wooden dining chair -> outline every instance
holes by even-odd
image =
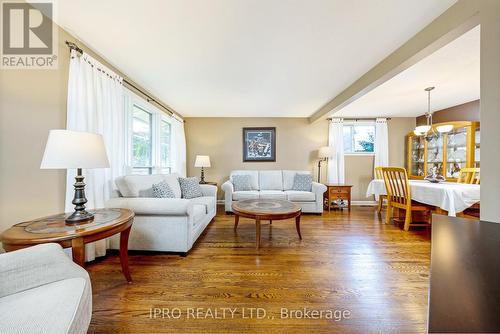
[[[459,176],[457,179],[458,184],[459,183],[474,184],[480,184],[480,168],[462,168],[460,171]]]
[[[413,224],[412,223],[412,211],[429,211],[429,217],[431,217],[430,213],[431,209],[430,207],[417,202],[412,202],[411,197],[410,186],[406,169],[398,167],[383,167],[382,172],[387,193],[387,202],[386,223],[390,224],[393,213],[393,208],[405,210],[404,230],[408,231],[411,223],[413,226],[429,226],[429,224]]]
[[[381,213],[384,199],[388,198],[387,197],[386,195],[379,195],[379,198],[377,210],[378,213]],[[383,173],[382,171],[383,167],[375,167],[375,178],[378,179],[383,180]]]

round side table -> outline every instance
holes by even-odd
[[[3,244],[3,247],[7,252],[32,246],[38,244],[54,242],[60,244],[64,248],[72,248],[73,261],[83,267],[85,259],[85,244],[109,237],[120,232],[120,258],[122,270],[127,282],[131,283],[132,281],[128,266],[128,241],[130,232],[134,217],[134,212],[127,209],[97,209],[95,210],[88,210],[94,213],[94,220],[88,223],[79,225],[65,225],[65,218],[70,214],[59,214],[17,224],[5,231],[0,236],[0,240]]]

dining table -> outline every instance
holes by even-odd
[[[425,180],[409,180],[411,199],[418,202],[436,207],[441,209],[447,211],[448,215],[454,217],[459,213],[472,206],[476,203],[480,202],[480,185],[451,182],[432,183]],[[374,179],[369,183],[366,194],[367,197],[375,195],[377,199],[381,195],[387,195],[385,184],[383,179]]]

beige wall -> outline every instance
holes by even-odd
[[[58,69],[50,70],[0,70],[0,232],[14,224],[23,221],[60,212],[64,209],[65,185],[65,171],[57,170],[40,170],[39,168],[49,129],[66,128],[66,108],[67,86],[69,71],[69,48],[64,44],[66,40],[74,42],[87,52],[123,76],[123,74],[62,29],[58,29],[58,48],[59,64]]]
[[[196,154],[209,155],[211,159],[212,167],[205,170],[206,180],[218,182],[219,186],[227,179],[231,170],[242,169],[291,169],[316,171],[316,158],[318,148],[327,144],[328,122],[325,120],[311,125],[306,118],[186,118],[185,126],[187,149],[187,173],[192,176],[200,174],[199,168],[193,168]],[[277,151],[276,162],[242,162],[242,127],[257,127],[259,126],[266,127],[276,127],[276,147]],[[224,196],[220,190],[219,197]]]
[[[328,132],[328,121],[320,121],[312,124],[305,118],[186,118],[185,128],[186,134],[188,175],[199,175],[199,168],[194,168],[194,158],[199,154],[211,156],[212,167],[205,170],[206,180],[215,181],[220,185],[227,179],[231,170],[240,169],[290,169],[309,170],[313,172],[316,179],[317,171],[317,149],[327,144]],[[277,141],[277,162],[255,162],[243,163],[242,158],[242,128],[251,126],[276,127]],[[365,198],[366,188],[373,175],[373,156],[345,156],[346,183],[353,184],[353,200],[365,201],[370,199]],[[393,118],[389,123],[390,161],[392,165],[404,166],[405,135],[415,127],[415,118]],[[322,181],[326,182],[326,164],[322,166]],[[223,194],[220,190],[218,198],[222,198]]]
[[[366,197],[366,191],[369,183],[373,177],[374,156],[345,155],[345,183],[353,185],[352,192],[352,199],[355,201],[361,201],[374,200]],[[405,166],[406,158],[406,140],[405,136],[415,128],[415,118],[392,118],[388,123],[389,151],[389,164],[392,166]]]

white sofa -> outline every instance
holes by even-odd
[[[77,265],[65,254],[60,245],[52,243],[39,245],[8,253],[0,254],[0,333],[31,334],[35,333],[56,334],[68,333],[73,334],[86,333],[90,323],[92,314],[92,299],[91,284],[88,273],[84,269]]]
[[[288,200],[299,205],[305,213],[323,213],[323,194],[327,189],[325,185],[314,182],[312,184],[312,191],[298,191],[292,190],[295,175],[298,173],[303,174],[312,174],[308,171],[278,170],[267,170],[263,171],[249,170],[237,170],[231,172],[229,180],[221,186],[225,193],[225,212],[232,212],[232,203],[236,201],[248,199],[279,199]],[[251,175],[252,190],[248,191],[235,191],[232,181],[234,175]]]
[[[115,179],[119,192],[116,197],[110,199],[104,206],[111,208],[127,208],[133,210],[136,214],[129,238],[129,250],[166,251],[186,253],[190,250],[197,239],[216,215],[216,205],[217,187],[210,185],[201,185],[203,197],[188,199],[182,198],[177,174],[157,174],[153,175],[129,175]],[[152,185],[166,180],[177,198],[152,198]],[[119,235],[110,238],[110,248],[119,250]]]

